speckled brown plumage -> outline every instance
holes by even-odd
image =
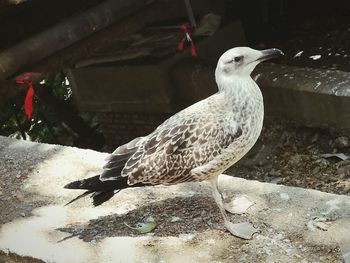
[[[131,142],[116,149],[110,157],[100,178],[102,181],[115,180],[121,176],[127,178],[130,185],[137,183],[158,184],[174,184],[179,182],[208,180],[218,175],[240,159],[254,144],[260,133],[263,121],[263,100],[260,90],[254,81],[249,76],[250,72],[243,71],[235,77],[230,77],[232,69],[229,51],[220,58],[216,71],[216,79],[219,89],[217,93],[179,112],[167,120],[148,136],[137,138]],[[260,52],[252,50],[242,50],[247,52]]]
[[[224,170],[246,151],[245,148],[255,142],[259,132],[257,131],[255,136],[251,136],[248,127],[254,125],[247,120],[242,119],[241,115],[250,113],[241,113],[238,108],[234,110],[228,104],[225,92],[220,92],[205,100],[201,101],[182,111],[167,120],[148,136],[139,138],[136,145],[124,146],[120,147],[111,155],[103,173],[100,179],[109,180],[121,176],[126,176],[130,184],[141,182],[155,184],[172,184],[187,181],[199,181],[209,179],[220,171]],[[251,112],[258,120],[255,125],[261,129],[262,121],[262,111]],[[209,162],[216,160],[220,167],[209,167],[203,170],[198,170]],[[130,157],[126,162],[120,174],[114,173],[117,169],[126,156]],[[231,154],[230,158],[220,161],[223,156],[223,151],[230,149]],[[252,110],[253,106],[245,107],[244,111]]]

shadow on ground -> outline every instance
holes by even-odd
[[[106,237],[121,236],[139,236],[140,234],[126,225],[135,226],[139,223],[143,223],[152,220],[157,224],[156,228],[152,231],[152,235],[164,237],[165,236],[176,236],[206,231],[212,229],[218,229],[225,231],[222,218],[217,206],[213,199],[207,196],[194,196],[192,197],[177,197],[155,202],[142,206],[124,214],[114,214],[100,217],[96,219],[92,219],[88,223],[79,225],[79,224],[57,229],[57,230],[70,233],[72,237],[77,236],[87,242],[94,240],[100,240]]]

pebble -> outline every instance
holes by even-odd
[[[177,216],[174,216],[172,217],[170,222],[176,222],[181,221],[181,218]]]
[[[344,160],[339,162],[339,166],[345,166],[350,165],[350,158],[346,160]]]
[[[350,165],[345,165],[347,166],[343,166],[337,169],[336,173],[339,175],[344,175],[342,176],[350,175]]]
[[[334,142],[334,146],[339,149],[343,149],[349,147],[350,145],[349,138],[344,136],[339,136],[341,137],[336,138]]]
[[[268,175],[269,173],[270,176],[277,177],[281,175],[281,171],[279,170],[272,169],[273,170],[269,171]]]
[[[217,242],[213,239],[208,239],[207,242],[209,245],[213,245]]]
[[[22,193],[18,191],[18,193],[17,191],[14,195],[14,197],[21,201],[24,200],[24,196],[23,193]]]
[[[147,216],[144,221],[144,222],[148,223],[155,222],[154,218],[151,216]]]
[[[286,193],[282,193],[284,192],[280,193],[280,198],[285,201],[288,201],[290,198],[288,194]]]
[[[198,217],[194,218],[193,217],[192,222],[195,224],[203,222],[202,221],[202,219]]]
[[[270,183],[277,184],[279,184],[283,182],[283,178],[279,177],[275,177],[277,178],[272,178],[274,179],[270,180]]]
[[[289,165],[294,166],[295,166],[302,162],[302,157],[298,154],[294,154],[296,155],[291,156],[288,162]]]
[[[321,167],[317,166],[313,169],[312,173],[314,174],[318,174],[320,172],[320,168]]]

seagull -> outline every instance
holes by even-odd
[[[84,196],[91,194],[95,206],[107,201],[122,189],[133,187],[141,187],[149,185],[171,185],[186,182],[210,181],[214,198],[224,219],[225,227],[234,235],[245,238],[245,234],[239,234],[237,225],[229,221],[226,211],[229,211],[218,188],[218,176],[242,158],[252,147],[260,135],[263,124],[264,111],[263,96],[258,86],[250,76],[253,70],[260,62],[283,55],[282,51],[275,48],[263,50],[257,50],[247,47],[236,47],[228,50],[219,58],[215,72],[215,78],[218,88],[217,93],[188,107],[169,118],[148,135],[136,138],[128,143],[120,146],[107,158],[101,174],[99,175],[67,184],[64,188],[71,189],[85,189],[85,192],[72,200],[68,204]]]

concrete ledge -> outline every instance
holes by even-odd
[[[103,87],[98,93],[95,88],[89,88],[77,90],[82,110],[97,111],[136,112],[162,112],[173,113],[216,92],[217,88],[214,79],[215,63],[206,64],[204,60],[193,61],[185,60],[180,60],[172,65],[171,70],[163,65],[141,66],[133,66],[117,68],[86,68],[74,70],[75,78],[71,77],[73,82],[79,80],[83,87],[98,86],[92,79],[99,79],[98,83],[102,83],[101,79],[112,79],[112,75],[115,80],[104,82]],[[269,115],[291,119],[304,124],[317,126],[322,125],[350,129],[350,73],[341,71],[285,66],[276,64],[262,63],[253,73],[253,78],[256,79],[263,92],[265,103],[265,111]],[[121,95],[115,96],[106,96],[117,92]],[[139,76],[137,79],[132,76]]]
[[[350,262],[350,197],[325,193],[317,191],[250,181],[222,175],[220,179],[220,186],[228,202],[236,196],[245,196],[255,204],[242,215],[231,215],[231,222],[251,221],[261,232],[248,241],[235,238],[225,231],[219,211],[211,197],[210,185],[205,182],[181,184],[169,187],[161,186],[138,189],[128,189],[121,192],[110,201],[97,208],[93,208],[88,198],[81,200],[67,207],[62,206],[78,192],[62,189],[63,185],[73,180],[98,174],[107,154],[82,149],[14,140],[0,136],[0,223],[0,262],[7,262],[16,257],[17,262],[28,262],[26,256],[47,262],[244,262],[344,262]],[[147,218],[152,217],[158,225],[153,232],[143,235],[138,234],[124,225],[123,222],[133,225]]]
[[[266,112],[270,115],[287,118],[308,124],[319,125],[334,125],[340,128],[350,128],[350,73],[336,70],[330,70],[306,68],[264,63],[258,67],[254,74],[254,76],[262,90],[264,95]]]

